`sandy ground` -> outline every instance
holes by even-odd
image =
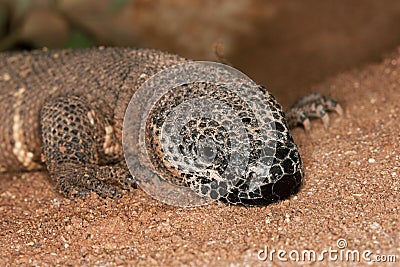
[[[0,176],[0,265],[100,265],[175,266],[179,265],[198,266],[269,266],[274,265],[285,266],[293,263],[288,254],[281,254],[288,262],[280,261],[276,253],[263,262],[257,256],[265,257],[265,253],[257,254],[262,250],[272,251],[282,249],[294,257],[296,251],[313,250],[318,253],[331,249],[346,254],[349,250],[356,251],[372,260],[379,256],[395,255],[398,265],[400,261],[399,205],[400,201],[400,123],[400,53],[396,53],[380,64],[343,74],[315,87],[320,92],[339,100],[346,110],[346,117],[331,115],[331,127],[326,131],[320,122],[314,122],[312,131],[307,133],[300,128],[292,132],[303,158],[306,174],[304,186],[298,194],[290,199],[266,207],[250,208],[227,206],[218,203],[196,208],[176,208],[157,202],[139,189],[119,199],[99,199],[95,194],[85,201],[65,199],[54,192],[48,177],[45,173],[24,174],[13,177],[5,175]],[[313,266],[356,264],[352,262],[329,260],[325,253],[325,258]],[[344,249],[337,248],[345,242]],[[361,263],[367,264],[362,257]],[[333,258],[337,255],[331,251]]]

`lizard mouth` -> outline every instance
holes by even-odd
[[[300,170],[294,174],[288,175],[284,175],[275,183],[271,183],[265,184],[260,187],[261,191],[256,193],[249,191],[247,196],[240,194],[239,189],[235,189],[230,192],[225,196],[219,199],[224,203],[237,205],[250,206],[265,206],[279,201],[288,198],[292,195],[297,193],[300,189],[302,184],[302,174]]]

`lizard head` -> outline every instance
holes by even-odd
[[[290,134],[281,107],[269,93],[262,87],[257,87],[258,92],[251,97],[253,102],[249,104],[238,95],[217,84],[193,83],[180,86],[164,95],[153,107],[146,125],[146,130],[148,138],[147,148],[153,164],[161,175],[167,180],[178,185],[188,186],[200,195],[232,204],[257,206],[266,205],[288,197],[299,189],[303,175],[301,158]],[[257,101],[265,104],[256,107]]]
[[[134,130],[136,137],[129,139],[129,134],[125,140],[132,140],[124,145],[124,151],[129,150],[127,162],[133,161],[132,167],[143,173],[141,166],[150,166],[147,176],[152,177],[142,183],[138,181],[139,186],[154,197],[172,205],[200,205],[211,200],[219,200],[230,204],[247,205],[266,205],[287,197],[299,189],[303,176],[303,171],[300,157],[289,131],[282,108],[264,87],[257,85],[242,73],[228,66],[211,62],[191,62],[173,66],[156,74],[141,85],[129,104],[124,121],[124,128],[140,120],[140,130]],[[130,148],[135,147],[135,141],[140,144],[135,149],[146,152],[141,154]],[[188,194],[193,201],[181,202]],[[128,127],[123,133],[132,133]]]

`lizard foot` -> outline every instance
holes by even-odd
[[[60,192],[67,197],[73,198],[74,197],[84,197],[90,194],[91,191],[95,192],[102,197],[121,197],[122,195],[121,189],[124,190],[128,190],[131,188],[136,188],[136,183],[130,173],[122,168],[111,166],[84,166],[73,164],[65,164],[61,167],[57,167],[55,171],[49,171],[52,175],[55,185]]]
[[[84,97],[69,96],[55,99],[45,104],[41,111],[41,122],[44,159],[48,170],[57,188],[65,195],[69,197],[79,197],[89,195],[91,190],[103,197],[121,196],[121,190],[127,190],[131,188],[136,188],[136,184],[128,169],[123,167],[123,156],[118,157],[118,154],[109,149],[108,154],[105,148],[107,144],[113,143],[115,137],[111,135],[114,131],[107,117],[99,109],[95,109]]]
[[[311,126],[310,119],[320,118],[322,121],[325,128],[328,128],[330,121],[328,113],[333,111],[337,113],[341,116],[344,114],[343,108],[334,100],[326,97],[318,93],[311,93],[299,99],[290,109],[287,113],[287,119],[289,127],[293,128],[299,125],[303,126],[305,130],[310,130]]]

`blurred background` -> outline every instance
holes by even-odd
[[[286,108],[305,92],[312,91],[312,85],[340,72],[372,62],[377,62],[386,54],[394,50],[400,43],[400,0],[349,0],[345,1],[329,0],[285,0],[86,0],[0,0],[0,50],[16,50],[46,47],[53,48],[104,46],[122,46],[154,48],[179,54],[189,58],[200,60],[212,60],[228,63],[241,70],[257,82],[266,86]]]

